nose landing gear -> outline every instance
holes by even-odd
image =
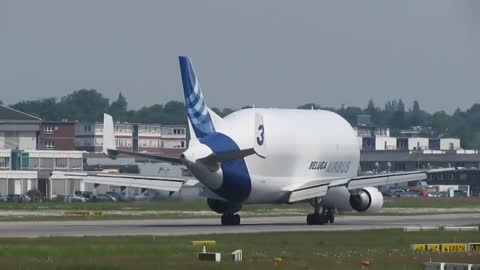
[[[222,214],[221,220],[221,224],[224,225],[240,225],[240,223],[241,219],[239,214],[234,214],[238,212],[239,212],[242,206],[241,204],[226,201],[222,201],[213,199],[209,199],[208,198],[207,203],[211,210],[215,211],[217,213]]]
[[[240,223],[241,219],[239,214],[234,214],[226,213],[222,215],[221,220],[222,225],[230,225],[228,226],[235,225],[240,225]]]

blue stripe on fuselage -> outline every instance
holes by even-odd
[[[217,190],[213,191],[227,200],[235,202],[243,202],[249,197],[251,190],[251,179],[244,159],[237,159],[224,162],[220,165],[223,173],[223,181],[221,187]],[[215,132],[199,140],[200,142],[206,145],[216,154],[240,150],[237,144],[229,137],[221,133]]]

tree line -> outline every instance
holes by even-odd
[[[461,139],[463,148],[480,148],[480,104],[475,104],[464,111],[457,109],[452,115],[442,111],[430,113],[421,109],[419,102],[415,101],[409,107],[401,99],[388,101],[382,106],[376,106],[371,99],[365,108],[345,106],[339,108],[323,107],[313,102],[296,107],[300,109],[323,109],[332,111],[339,114],[352,124],[356,124],[358,115],[370,115],[372,125],[391,128],[392,135],[401,136],[400,131],[414,126],[422,127],[419,136],[436,137],[456,137]],[[90,122],[102,121],[104,111],[114,116],[115,121],[138,123],[177,124],[186,124],[186,117],[183,102],[175,101],[169,101],[163,104],[158,104],[143,107],[137,110],[129,110],[126,98],[120,93],[117,99],[111,102],[99,92],[93,89],[82,89],[60,98],[48,98],[18,102],[10,107],[39,117],[44,120],[55,121],[67,120],[71,121]],[[231,108],[219,108],[213,107],[212,110],[223,117],[235,111]]]

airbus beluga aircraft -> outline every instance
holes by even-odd
[[[120,153],[185,165],[199,182],[182,179],[125,175],[116,175],[101,173],[69,173],[80,175],[85,182],[166,190],[174,192],[187,185],[201,185],[203,196],[207,198],[208,206],[214,211],[222,215],[221,220],[222,225],[240,225],[239,212],[243,204],[254,203],[282,204],[286,203],[309,202],[313,207],[313,213],[307,216],[307,225],[333,223],[336,210],[343,211],[376,212],[383,206],[383,196],[375,186],[426,179],[426,173],[419,171],[363,176],[358,176],[360,151],[358,141],[350,124],[336,113],[321,110],[279,109],[262,109],[258,108],[242,109],[222,118],[207,107],[199,82],[189,57],[180,55],[179,59],[190,137],[187,150],[177,157],[116,150],[112,117],[105,114],[103,149],[110,157]]]

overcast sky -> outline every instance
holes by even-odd
[[[254,104],[258,107],[294,107],[305,103],[314,102],[326,106],[365,106],[371,97],[379,107],[388,99],[402,98],[409,105],[416,98],[424,109],[453,111],[457,107],[464,109],[476,102],[480,103],[480,1],[441,0],[384,1],[260,1],[256,0],[242,1],[121,1],[117,0],[67,1],[37,1],[1,0],[0,8],[0,99],[8,104],[42,97],[63,96],[77,89],[96,89],[112,100],[121,91],[128,99],[130,108],[136,109],[143,106],[183,99],[177,55],[189,55],[192,59],[209,107],[237,107]]]

